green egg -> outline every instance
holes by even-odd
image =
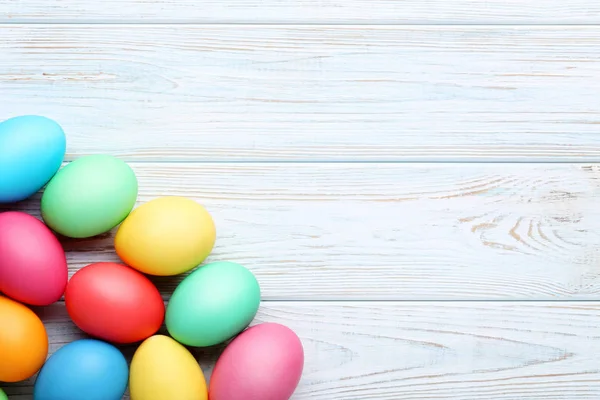
[[[167,306],[165,322],[170,335],[182,344],[195,347],[204,347],[211,346],[224,342],[240,333],[251,323],[258,310],[260,302],[260,287],[254,275],[246,268],[236,263],[230,262],[214,262],[198,268],[184,279],[175,290]]]
[[[85,238],[95,236],[107,232],[123,221],[133,209],[137,198],[138,184],[134,171],[124,161],[108,155],[92,155],[80,158],[70,163],[60,170],[50,181],[46,187],[42,196],[41,205],[42,218],[49,227],[61,235],[74,238]]]
[[[4,391],[1,388],[0,390],[0,400],[8,400],[8,398]]]

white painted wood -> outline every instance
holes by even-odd
[[[0,25],[0,120],[19,114],[41,113],[57,119],[69,134],[69,159],[84,154],[107,152],[132,160],[257,161],[305,160],[498,161],[600,161],[600,101],[600,27],[475,27],[307,26],[83,25]],[[104,7],[104,1],[92,7]]]
[[[218,236],[216,247],[208,261],[230,260],[242,263],[254,272],[261,283],[264,299],[367,299],[409,300],[478,299],[598,299],[600,292],[600,169],[597,165],[563,164],[206,164],[132,163],[140,182],[140,203],[162,195],[181,195],[190,197],[205,205],[216,221]],[[90,262],[117,260],[113,247],[113,234],[107,234],[97,239],[65,242],[72,272]],[[39,216],[39,201],[31,200],[20,207]],[[182,277],[156,279],[165,287],[172,288]]]
[[[85,0],[63,0],[52,2],[45,0],[0,0],[0,22],[141,22],[252,23],[344,23],[459,24],[514,24],[518,23],[537,24],[551,23],[568,24],[591,24],[600,22],[600,6],[593,0],[425,0],[265,0],[258,2],[254,0],[232,0],[228,1],[208,0],[107,0],[100,2]]]
[[[292,400],[409,400],[442,399],[480,400],[596,400],[600,395],[600,370],[597,356],[600,351],[600,306],[596,303],[451,303],[445,302],[423,303],[269,303],[262,304],[257,318],[253,324],[266,321],[283,323],[297,332],[303,342],[306,358],[303,378]],[[69,320],[63,305],[58,303],[41,313],[49,332],[52,353],[64,343],[83,337]],[[11,400],[30,400],[33,380],[8,386],[7,390]],[[195,352],[208,376],[219,351]],[[130,346],[123,351],[130,357],[136,347]]]

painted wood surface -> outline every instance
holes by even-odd
[[[0,25],[0,120],[19,114],[40,113],[57,119],[69,133],[69,159],[85,154],[105,152],[119,155],[128,160],[235,161],[526,161],[596,162],[600,160],[600,101],[600,30],[596,27],[464,27],[323,26],[53,25]]]
[[[600,169],[597,165],[570,164],[234,164],[132,163],[140,183],[140,203],[164,195],[181,195],[196,199],[213,214],[217,227],[217,244],[208,261],[231,260],[247,266],[256,274],[262,286],[264,299],[293,300],[329,299],[350,300],[439,300],[598,299],[600,291],[599,249],[600,237]],[[65,241],[71,273],[90,262],[118,260],[113,247],[114,232],[92,240]],[[19,208],[39,215],[38,199],[23,203]],[[178,277],[155,280],[169,290],[182,278]]]
[[[590,0],[421,0],[268,0],[233,0],[229,1],[207,0],[202,1],[192,0],[107,0],[100,2],[85,0],[62,0],[55,2],[44,0],[0,0],[0,22],[70,22],[75,23],[90,22],[134,22],[139,23],[158,22],[247,23],[300,23],[304,24],[325,23],[355,23],[378,24],[390,23],[411,24],[514,24],[518,23],[533,24],[594,24],[600,22],[600,4]]]
[[[594,400],[600,397],[600,369],[597,359],[600,348],[600,306],[596,303],[456,303],[449,302],[417,303],[291,303],[264,302],[254,323],[266,321],[283,323],[296,331],[302,340],[306,356],[304,374],[293,400],[410,400],[443,399],[502,400],[528,399]],[[63,305],[56,305],[40,312],[48,328],[52,352],[64,344],[83,336],[70,321]],[[27,400],[32,392],[32,380],[24,383],[9,385],[7,390],[11,400]],[[195,351],[208,377],[220,349]],[[127,347],[123,349],[129,358],[135,349]]]
[[[413,400],[436,399],[485,400],[600,399],[599,332],[600,294],[600,210],[600,101],[600,4],[587,0],[422,0],[263,0],[107,0],[99,3],[86,0],[0,0],[0,119],[31,112],[56,118],[65,128],[69,137],[68,161],[85,154],[111,153],[131,162],[140,180],[140,203],[162,195],[184,195],[203,203],[214,216],[219,230],[216,250],[208,261],[227,259],[247,265],[260,280],[264,299],[256,322],[275,321],[288,325],[302,337],[307,357],[303,380],[292,400]],[[71,274],[89,262],[118,260],[112,248],[114,232],[89,240],[64,240]],[[71,324],[61,302],[37,310],[47,324],[52,351],[84,335]],[[11,400],[31,400],[33,379],[7,387]],[[221,348],[195,352],[208,376]],[[166,299],[182,277],[154,279]],[[39,217],[38,197],[17,206]],[[135,347],[122,348],[129,358]]]

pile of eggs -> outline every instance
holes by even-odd
[[[197,201],[177,196],[159,197],[137,207],[138,183],[134,171],[120,159],[107,155],[83,156],[61,168],[67,148],[63,129],[53,120],[38,116],[19,116],[0,123],[0,203],[14,203],[27,199],[44,188],[40,204],[42,220],[21,211],[0,211],[0,382],[18,382],[35,376],[34,400],[120,400],[129,388],[131,400],[288,400],[299,385],[304,363],[302,342],[290,328],[277,323],[259,323],[251,326],[260,306],[260,286],[250,270],[234,262],[221,261],[202,264],[216,245],[216,229],[211,215]],[[58,237],[90,238],[115,229],[114,250],[122,262],[97,262],[81,268],[69,278],[66,256]],[[58,301],[63,298],[71,322],[88,337],[63,345],[49,357],[49,340],[45,324],[30,306],[44,307]],[[203,348],[220,344],[225,346],[215,365],[209,383],[189,348]],[[148,276],[172,276],[189,273],[177,286],[166,305],[159,291]],[[130,364],[117,345],[137,345]],[[0,400],[8,399],[0,388]],[[168,333],[158,334],[164,324]]]

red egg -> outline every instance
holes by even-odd
[[[228,345],[217,361],[210,380],[209,395],[209,400],[289,400],[300,381],[304,363],[304,353],[302,343],[296,334],[286,326],[275,323],[263,323],[254,326],[241,333]]]
[[[67,310],[74,323],[82,330],[92,336],[106,341],[120,344],[133,343],[141,341],[151,336],[157,332],[164,320],[165,308],[164,303],[159,292],[152,282],[143,274],[125,265],[111,262],[101,262],[88,265],[75,273],[69,281],[65,294],[65,301]]]
[[[36,218],[23,212],[11,211],[0,213],[0,292],[19,302],[37,306],[45,306],[58,301],[64,292],[68,277],[67,261],[61,244],[49,228],[42,222]]]

